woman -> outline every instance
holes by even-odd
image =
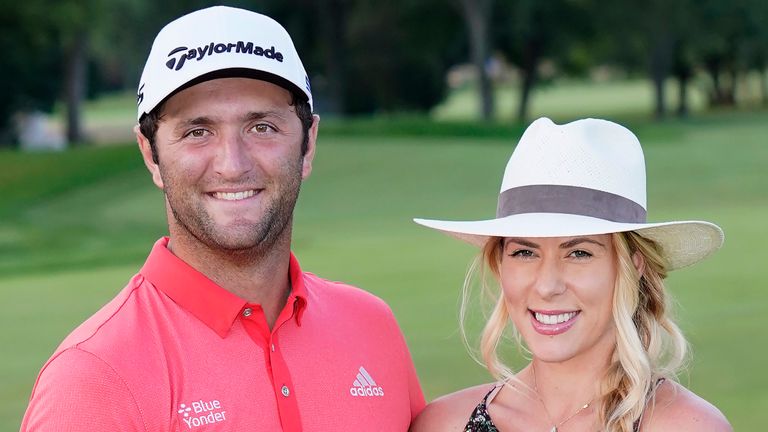
[[[674,381],[675,373],[684,363],[687,342],[669,315],[663,281],[668,271],[687,266],[703,259],[722,246],[723,232],[714,224],[698,221],[646,223],[645,162],[637,137],[624,127],[605,120],[587,119],[559,126],[544,117],[530,124],[506,166],[495,220],[456,222],[416,219],[418,223],[482,247],[481,261],[502,287],[481,338],[481,356],[497,382],[465,389],[433,401],[413,423],[411,431],[618,431],[732,431],[725,418],[715,407]],[[530,354],[530,363],[516,374],[501,362],[496,350],[507,325]]]

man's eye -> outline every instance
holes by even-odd
[[[258,133],[267,133],[271,131],[272,127],[266,124],[261,123],[263,124],[258,124],[253,127],[253,130]]]
[[[186,135],[188,136],[196,138],[200,138],[205,136],[206,132],[206,130],[204,129],[195,129],[191,131]]]

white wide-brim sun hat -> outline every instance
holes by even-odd
[[[480,247],[492,237],[568,237],[633,231],[660,244],[670,271],[691,265],[709,256],[723,245],[724,233],[716,224],[703,221],[679,221],[646,223],[646,177],[644,156],[639,141],[633,133],[621,125],[606,120],[585,119],[558,126],[547,118],[539,118],[527,128],[510,158],[505,170],[497,207],[496,218],[476,221],[453,221],[414,219],[417,224],[438,230]]]

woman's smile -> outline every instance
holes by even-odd
[[[557,311],[535,311],[529,309],[531,317],[531,323],[535,331],[544,335],[556,335],[564,333],[570,329],[577,321],[580,311],[561,312]]]

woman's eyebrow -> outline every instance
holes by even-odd
[[[507,238],[504,243],[504,247],[510,243],[515,243],[523,246],[537,249],[540,248],[540,245],[531,241],[525,239],[519,238]]]
[[[559,247],[562,249],[566,249],[571,248],[579,244],[584,243],[591,243],[599,246],[605,248],[604,244],[598,241],[585,237],[577,237],[563,243]]]

